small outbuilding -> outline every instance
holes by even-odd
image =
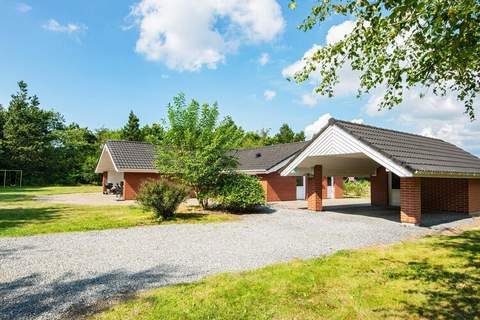
[[[443,140],[370,126],[331,119],[326,127],[307,143],[289,161],[281,172],[281,176],[308,176],[308,209],[321,212],[324,192],[323,176],[363,176],[370,177],[371,185],[371,204],[375,206],[390,207],[400,206],[400,220],[405,223],[421,224],[422,211],[443,211],[463,213],[471,213],[480,211],[480,159],[456,146]]]

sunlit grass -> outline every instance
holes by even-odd
[[[0,189],[0,236],[24,236],[51,233],[96,230],[131,227],[136,226],[181,223],[203,223],[227,221],[236,219],[236,216],[224,213],[216,213],[204,212],[200,208],[181,206],[176,217],[166,221],[156,221],[151,212],[146,212],[136,205],[128,206],[120,205],[102,206],[55,204],[33,200],[37,196],[42,196],[60,194],[92,192],[101,192],[101,187],[95,186],[79,186],[65,187],[53,186],[55,187],[23,188],[14,188]]]

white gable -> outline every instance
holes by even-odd
[[[282,171],[281,175],[285,176],[291,174],[306,160],[316,157],[321,166],[321,156],[335,156],[357,154],[363,154],[380,165],[393,172],[400,177],[411,177],[412,173],[406,169],[367,145],[350,134],[334,124],[327,128]],[[351,162],[347,165],[352,166]],[[345,170],[347,172],[351,170]]]

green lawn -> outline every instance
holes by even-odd
[[[66,187],[60,187],[20,188],[0,189],[0,236],[24,236],[49,233],[96,230],[131,227],[133,226],[178,223],[202,223],[226,221],[236,219],[232,214],[208,214],[195,207],[180,207],[180,211],[175,219],[162,222],[156,221],[151,213],[142,211],[138,206],[96,206],[55,204],[42,202],[33,200],[35,196],[87,192],[101,192],[101,188],[97,186],[80,186]]]
[[[297,261],[275,265],[249,272],[217,275],[193,284],[172,286],[148,291],[93,317],[97,319],[262,319],[480,319],[480,230],[476,229],[454,236],[435,236],[391,246],[340,252],[332,256],[304,261]]]

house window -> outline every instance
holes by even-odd
[[[399,177],[393,173],[391,175],[392,179],[391,177],[392,183],[392,189],[400,189],[400,177]]]
[[[303,176],[297,176],[296,179],[296,185],[297,187],[301,187],[304,186],[304,181]]]
[[[330,188],[333,184],[333,177],[327,177],[327,184]]]

